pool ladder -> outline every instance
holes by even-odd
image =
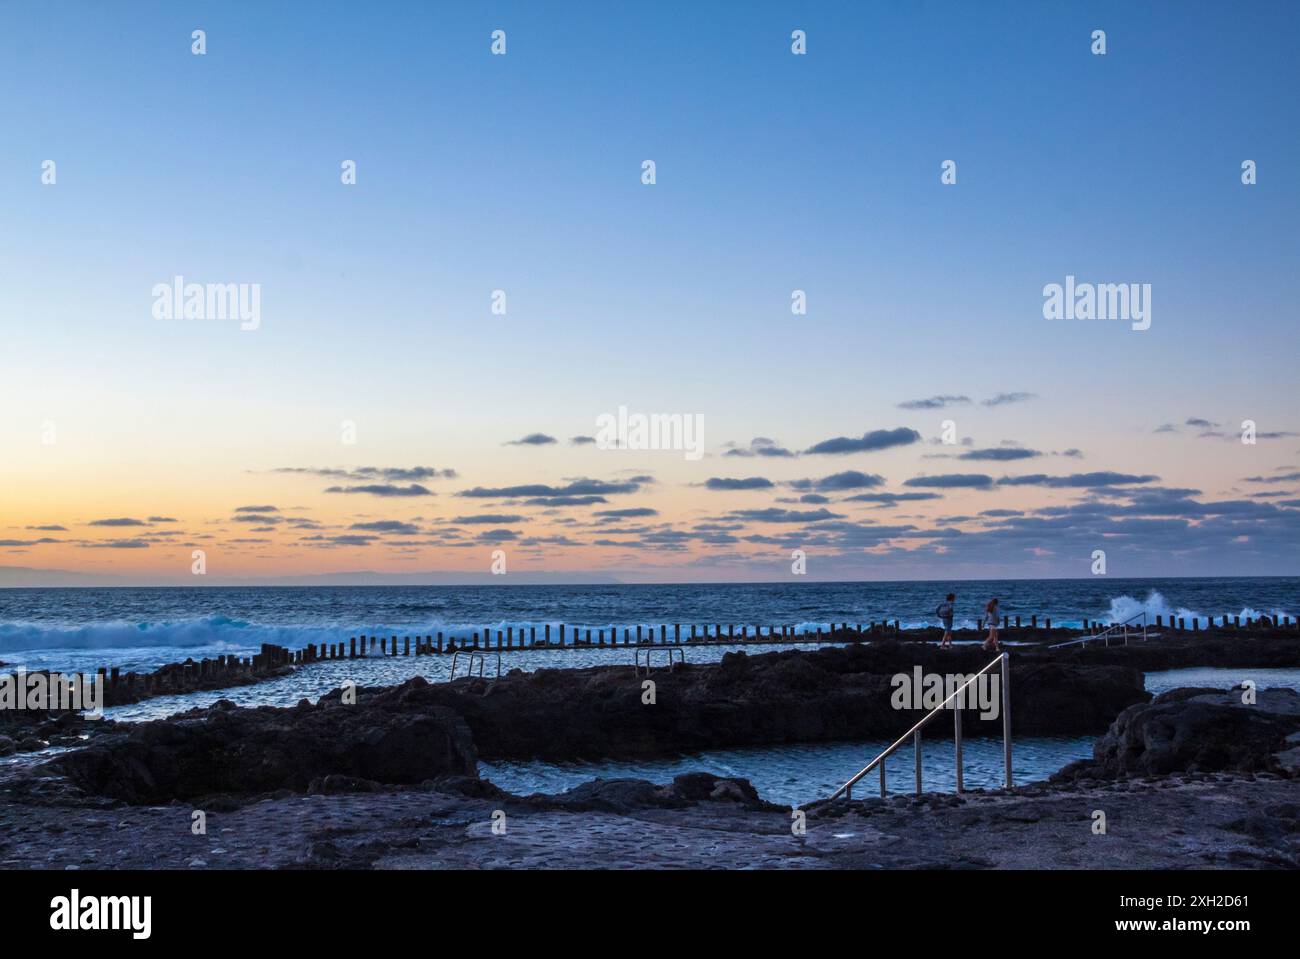
[[[485,658],[486,650],[458,650],[453,655],[451,670],[448,682],[454,681],[456,677],[458,657],[464,652],[468,657],[467,676],[473,677],[473,667],[476,661],[480,666],[478,677],[482,678],[484,674]],[[499,680],[501,673],[501,653],[493,651],[496,656],[496,676]]]
[[[1001,709],[1003,724],[1005,779],[1005,788],[1010,789],[1013,785],[1012,752],[1010,709],[1010,675],[1008,654],[1003,652],[962,684],[903,735],[833,793],[826,801],[833,801],[842,795],[847,799],[852,800],[852,787],[874,769],[879,767],[880,783],[880,795],[883,799],[887,795],[886,760],[903,746],[909,738],[913,740],[915,755],[915,793],[919,796],[922,792],[922,757],[921,730],[981,676],[999,666],[1001,670]],[[963,775],[962,708],[953,708],[956,775],[956,793],[961,794],[964,788]]]

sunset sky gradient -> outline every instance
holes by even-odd
[[[513,570],[675,581],[788,579],[793,549],[806,550],[809,579],[1087,576],[1098,548],[1115,576],[1300,574],[1300,413],[1297,408],[1300,109],[1295,99],[1300,13],[1287,4],[1057,4],[723,5],[487,4],[466,13],[427,4],[321,4],[312,18],[274,4],[8,3],[0,11],[0,277],[0,565],[189,583],[193,549],[206,551],[209,581],[358,571],[486,571],[499,548]],[[1043,287],[1070,274],[1087,281],[1152,284],[1152,325],[1043,319]],[[706,455],[602,449],[576,442],[617,409],[702,416]],[[150,289],[179,275],[196,282],[261,284],[261,324],[152,318]],[[913,440],[836,454],[817,445],[879,432]],[[792,29],[808,31],[808,55],[790,54]],[[489,54],[492,30],[507,30],[507,56]],[[958,184],[940,185],[940,163],[957,161]],[[1089,35],[1105,28],[1108,54],[1092,56]],[[207,55],[190,54],[193,29],[207,30]],[[340,184],[340,163],[356,160],[357,185]],[[807,291],[808,315],[790,313],[794,289]],[[1258,185],[1240,183],[1245,159],[1257,162]],[[955,421],[958,444],[939,443],[943,420]],[[495,289],[507,291],[507,315],[488,309]],[[57,162],[57,184],[41,185],[41,163]],[[644,159],[656,161],[658,183],[640,183]],[[1258,443],[1239,441],[1245,419],[1257,423]]]

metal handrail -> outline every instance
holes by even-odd
[[[1085,645],[1090,642],[1104,639],[1105,645],[1109,646],[1111,635],[1121,631],[1124,639],[1124,645],[1128,645],[1129,637],[1128,627],[1140,619],[1142,623],[1142,638],[1145,642],[1148,637],[1148,620],[1147,613],[1143,611],[1120,623],[1110,625],[1103,631],[1094,635],[1091,634],[1048,646],[1049,650],[1079,644]]]
[[[468,663],[467,676],[472,677],[474,661],[477,657],[480,668],[479,677],[483,679],[485,663],[485,652],[495,652],[497,664],[496,678],[500,679],[501,669],[501,653],[496,651],[474,650],[462,650],[458,649],[453,655],[451,672],[448,682],[454,681],[457,669],[457,660],[463,651],[468,655]]]
[[[677,652],[680,658],[680,664],[684,665],[686,661],[683,648],[673,646],[659,646],[653,647],[644,646],[635,648],[635,665],[636,675],[640,675],[641,665],[641,653],[644,648],[645,655],[645,667],[647,676],[651,671],[651,655],[652,651],[666,650],[668,655],[668,662],[667,669],[671,672],[673,665],[673,651]]]
[[[916,752],[915,767],[917,796],[921,794],[921,729],[942,712],[948,704],[981,676],[1000,664],[1002,678],[1001,689],[1004,742],[1005,787],[1009,789],[1013,787],[1012,752],[1010,726],[1010,691],[1009,654],[1004,652],[966,680],[966,681],[904,734],[831,795],[827,801],[832,801],[842,794],[850,800],[852,787],[876,767],[880,767],[880,792],[882,799],[886,794],[885,760],[900,748],[909,738],[913,738]],[[963,792],[961,709],[959,705],[954,709],[955,755],[957,766],[957,793]]]

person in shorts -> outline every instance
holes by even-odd
[[[949,592],[944,602],[937,607],[936,614],[942,622],[944,630],[940,648],[950,648],[952,643],[952,635],[955,594]]]

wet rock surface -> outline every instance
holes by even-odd
[[[250,794],[279,789],[330,793],[358,787],[349,779],[408,785],[447,774],[476,775],[477,757],[570,760],[665,755],[717,747],[861,739],[902,734],[925,710],[894,708],[894,674],[972,674],[991,660],[987,652],[889,643],[756,655],[730,653],[717,664],[680,666],[644,674],[628,666],[512,673],[499,679],[465,679],[449,684],[431,684],[419,676],[395,687],[357,689],[355,703],[344,703],[342,689],[292,708],[239,708],[225,701],[147,724],[96,724],[96,735],[86,746],[51,760],[47,768],[87,793],[139,804],[220,793]],[[1124,707],[1147,700],[1140,674],[1126,667],[1012,659],[1012,729],[1018,734],[1100,732]],[[1001,718],[981,718],[981,708],[1001,708],[997,687],[988,686],[989,698],[962,713],[965,735],[1001,734]]]
[[[895,709],[891,677],[903,673],[973,674],[990,661],[991,655],[977,649],[939,650],[931,646],[889,643],[760,654],[729,653],[717,664],[677,666],[639,674],[630,666],[512,673],[497,680],[470,679],[419,689],[418,700],[450,707],[465,717],[483,758],[606,758],[648,756],[735,746],[845,740],[901,735],[924,714],[923,709]],[[1011,695],[1013,731],[1023,735],[1101,732],[1121,709],[1148,699],[1140,672],[1121,666],[1019,660],[1013,653]],[[982,719],[979,709],[963,710],[963,727],[968,735],[1001,734],[1001,718]],[[645,680],[654,682],[654,704],[645,703]]]
[[[1288,775],[1299,772],[1293,760],[1300,751],[1300,694],[1290,689],[1256,689],[1251,697],[1242,689],[1227,691],[1183,688],[1168,691],[1150,702],[1125,709],[1094,747],[1094,758],[1073,763],[1059,774],[1061,778],[1157,775],[1174,772],[1270,772]]]
[[[398,789],[271,795],[239,803],[59,806],[22,801],[0,803],[0,868],[120,868],[177,869],[309,868],[465,869],[540,868],[892,869],[897,868],[1169,868],[1300,868],[1300,797],[1295,779],[1226,775],[1182,775],[1131,781],[1092,781],[992,792],[839,802],[808,811],[803,835],[796,834],[791,810],[737,801],[713,784],[707,798],[693,799],[695,785],[673,797],[673,786],[647,783],[588,784],[560,797],[512,797],[482,783],[466,791],[464,781],[444,780]],[[206,813],[206,834],[195,835],[191,828],[195,808]],[[1092,831],[1098,809],[1106,814],[1106,834]]]
[[[445,774],[476,775],[477,759],[472,736],[459,714],[439,706],[412,710],[393,709],[373,696],[346,706],[336,697],[314,705],[303,701],[297,707],[241,709],[225,701],[160,721],[121,725],[91,744],[52,759],[46,768],[87,793],[138,804],[222,793],[256,793],[282,789],[305,792],[317,781],[339,776],[395,784],[416,783]]]

